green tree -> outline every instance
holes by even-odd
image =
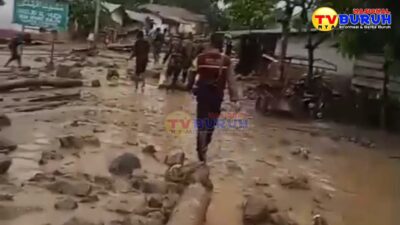
[[[74,0],[70,2],[70,23],[76,23],[78,26],[78,32],[82,32],[86,35],[92,30],[94,29],[95,18],[95,14],[96,2],[93,0]],[[102,8],[101,10],[100,21],[100,25],[103,26],[109,21],[110,16],[106,9]]]
[[[381,125],[384,129],[388,123],[386,118],[387,112],[387,107],[389,99],[388,93],[389,69],[393,66],[395,62],[399,63],[400,57],[400,1],[376,1],[372,0],[358,1],[352,1],[350,0],[342,1],[327,0],[322,2],[327,6],[331,6],[339,13],[352,13],[352,8],[385,8],[391,10],[392,20],[392,25],[391,29],[385,30],[347,30],[337,31],[336,35],[339,45],[339,51],[349,57],[356,57],[368,53],[383,54],[385,58],[384,68],[385,75],[383,88],[381,118]]]
[[[233,25],[240,26],[252,29],[261,29],[266,27],[274,18],[272,13],[273,9],[274,1],[272,0],[233,0],[229,2],[231,4],[228,11],[232,18]]]

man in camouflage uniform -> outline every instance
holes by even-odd
[[[169,87],[170,88],[175,88],[177,84],[178,79],[182,71],[183,65],[184,50],[183,41],[181,36],[180,36],[176,38],[173,38],[170,44],[169,49],[166,55],[165,56],[163,63],[164,64],[168,61],[167,71],[166,73],[167,79],[168,81],[172,75],[172,81]]]

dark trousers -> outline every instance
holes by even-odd
[[[172,77],[172,84],[171,82],[170,86],[175,87],[179,78],[180,75],[182,71],[182,67],[180,66],[175,65],[173,66],[168,66],[167,71],[167,79],[170,79],[171,75]]]
[[[210,144],[212,140],[212,136],[215,130],[215,128],[218,122],[218,117],[220,116],[221,112],[222,99],[216,99],[215,96],[210,98],[199,96],[197,98],[197,147],[196,149],[199,155],[205,153],[209,144]]]
[[[18,66],[21,66],[21,57],[18,53],[16,49],[14,50],[10,50],[11,55],[10,59],[6,62],[5,67],[6,67],[12,62],[16,60],[18,62]]]

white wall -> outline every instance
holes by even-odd
[[[338,70],[335,74],[349,76],[353,76],[354,66],[354,61],[348,58],[344,58],[341,54],[337,52],[337,49],[331,46],[336,43],[332,40],[328,40],[321,44],[318,49],[316,49],[314,53],[316,58],[320,58],[328,61],[337,65]],[[293,55],[308,57],[307,49],[304,48],[307,42],[307,39],[305,35],[298,36],[293,36],[289,38],[289,44],[287,52],[287,56],[295,56]],[[275,53],[277,56],[280,52],[280,42],[278,41]]]
[[[6,0],[3,2],[7,3],[3,6],[0,6],[0,29],[13,29],[20,30],[21,28],[21,26],[14,24],[12,24],[14,0]]]

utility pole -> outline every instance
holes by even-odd
[[[98,39],[99,28],[99,24],[100,10],[101,6],[100,4],[101,0],[96,0],[96,4],[95,19],[94,36],[95,42],[95,44]]]

